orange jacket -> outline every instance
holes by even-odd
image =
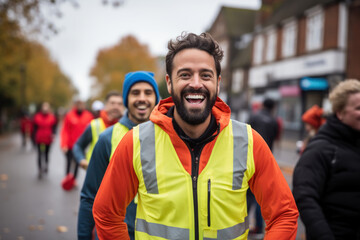
[[[253,150],[255,165],[255,173],[249,182],[250,187],[261,207],[262,214],[266,223],[266,230],[265,239],[284,240],[296,239],[298,212],[294,199],[287,183],[268,146],[259,134],[253,130]],[[138,180],[133,167],[133,140],[132,131],[129,131],[124,137],[118,146],[111,160],[95,199],[93,209],[93,213],[99,238],[102,239],[129,239],[126,225],[124,222],[126,207],[136,195],[138,186]],[[174,104],[170,98],[161,101],[155,108],[150,116],[150,120],[155,123],[168,133],[181,162],[186,171],[191,175],[191,158],[189,149],[177,134],[173,127],[172,119],[165,115]],[[231,114],[230,109],[222,100],[218,98],[212,110],[212,113],[221,127],[220,131],[229,124]],[[203,147],[199,165],[199,174],[205,168],[216,140],[214,140]]]

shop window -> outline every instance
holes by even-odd
[[[301,126],[301,105],[300,98],[298,97],[283,97],[279,103],[279,107],[278,109],[279,113],[279,117],[281,117],[283,121],[284,127],[284,129],[291,130],[300,130]]]

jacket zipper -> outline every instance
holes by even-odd
[[[194,212],[194,220],[195,228],[194,226],[195,232],[195,240],[199,240],[199,231],[198,212],[198,203],[197,186],[198,174],[199,168],[198,170],[199,162],[199,157],[201,154],[202,150],[204,146],[202,146],[199,152],[199,156],[195,156],[193,151],[188,144],[186,144],[190,150],[192,162],[192,178],[193,192]],[[195,161],[192,160],[196,159],[195,160]]]
[[[194,215],[195,233],[195,240],[197,240],[199,239],[198,228],[198,205],[197,186],[197,182],[198,172],[197,171],[198,159],[199,158],[195,157],[195,164],[192,164],[192,177],[193,193],[194,211]],[[191,154],[193,160],[194,158],[194,154],[191,150]]]
[[[207,204],[208,202],[207,206],[208,216],[207,221],[208,219],[207,223],[208,221],[208,226],[209,228],[211,224],[210,219],[210,207],[211,191],[211,179],[208,179],[208,200]]]

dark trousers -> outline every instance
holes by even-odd
[[[72,149],[69,149],[66,153],[67,166],[66,167],[66,174],[67,176],[70,172],[70,170],[72,162],[76,163],[75,164],[74,176],[75,180],[77,175],[79,165],[74,158],[73,155]]]
[[[260,206],[257,202],[254,195],[253,194],[250,189],[248,189],[247,194],[247,201],[248,215],[252,206],[255,206],[255,218],[256,224],[255,226],[259,232],[260,233],[262,233],[263,227],[263,219],[261,214],[261,210]]]
[[[49,156],[50,144],[49,145],[43,144],[37,144],[38,154],[38,165],[39,171],[43,171],[42,166],[43,158],[45,161],[45,171],[47,171],[48,164],[49,160]]]

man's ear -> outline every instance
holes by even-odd
[[[166,79],[167,89],[169,94],[171,95],[172,94],[171,91],[171,80],[169,75],[167,73],[165,77]]]
[[[218,84],[217,87],[217,94],[219,97],[220,89],[221,75],[218,77],[217,84]]]
[[[342,121],[343,115],[342,116],[342,111],[337,111],[336,114],[337,118],[341,121]]]

